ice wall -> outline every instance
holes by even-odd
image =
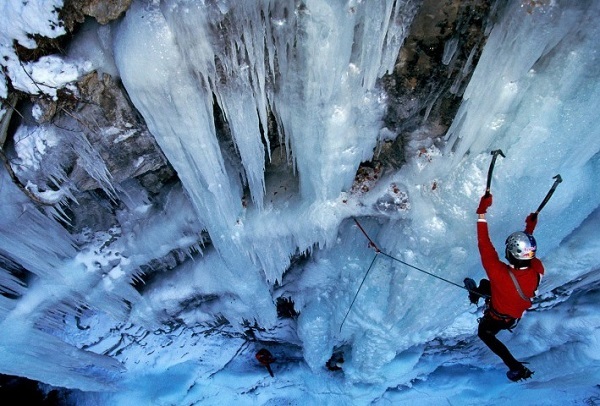
[[[586,221],[596,221],[600,197],[595,188],[598,181],[599,126],[595,117],[600,97],[597,45],[599,6],[596,2],[556,2],[531,8],[523,7],[519,0],[508,3],[501,18],[494,26],[465,95],[465,99],[443,144],[435,144],[411,159],[392,179],[407,187],[412,209],[407,218],[378,225],[375,221],[362,220],[366,229],[385,251],[406,262],[460,284],[465,276],[483,278],[475,238],[475,211],[479,197],[485,192],[485,176],[491,159],[490,150],[501,148],[507,157],[498,159],[492,184],[494,203],[488,214],[492,239],[500,251],[508,233],[523,229],[525,216],[536,209],[554,182],[553,176],[560,173],[564,180],[541,214],[536,234],[539,255],[546,263],[547,273],[541,289],[542,294],[565,282],[597,270],[598,262],[590,259],[589,244],[571,245],[588,235]],[[357,237],[351,230],[339,229],[347,245],[335,250],[316,266],[333,270],[332,282],[319,290],[318,297],[301,316],[299,328],[303,338],[320,337],[308,344],[307,361],[315,369],[321,364],[329,346],[351,343],[352,352],[345,365],[346,376],[360,380],[381,381],[395,367],[394,373],[409,373],[416,360],[403,363],[399,354],[417,354],[426,342],[449,333],[473,334],[476,326],[476,315],[470,327],[459,318],[469,307],[462,289],[392,261],[378,259],[367,278],[342,330],[337,331],[373,255],[366,253],[357,258],[351,246]],[[416,133],[409,146],[418,145],[419,139]]]
[[[276,319],[271,282],[280,279],[292,253],[313,250],[309,261],[291,270],[276,293],[293,297],[300,312],[297,331],[304,344],[304,358],[314,372],[320,370],[336,345],[347,349],[344,373],[349,382],[398,382],[409,385],[426,344],[436,337],[449,338],[474,334],[477,316],[469,314],[465,292],[393,261],[378,256],[351,310],[350,305],[375,254],[349,217],[365,210],[355,201],[344,202],[339,193],[347,189],[361,160],[370,158],[378,136],[379,120],[385,101],[374,85],[376,78],[391,68],[414,8],[407,2],[265,2],[136,2],[115,34],[115,53],[120,74],[134,102],[179,175],[195,211],[179,189],[151,208],[141,204],[134,211],[119,213],[122,230],[76,254],[63,230],[34,209],[7,177],[1,179],[0,254],[18,261],[40,278],[27,288],[1,269],[0,284],[25,297],[17,301],[1,300],[2,329],[11,332],[0,337],[2,370],[13,374],[15,359],[28,376],[62,386],[75,386],[92,390],[112,390],[112,373],[120,371],[117,362],[72,347],[40,330],[40,316],[78,304],[92,304],[94,312],[126,318],[123,298],[134,304],[132,321],[150,327],[165,310],[191,324],[209,320],[216,315],[257,320],[264,327],[271,327]],[[600,5],[592,1],[559,1],[528,7],[516,0],[509,3],[490,36],[454,125],[442,144],[431,144],[386,180],[403,186],[410,196],[411,210],[398,219],[360,219],[367,232],[391,255],[459,283],[464,276],[482,277],[474,236],[474,209],[482,191],[491,149],[502,148],[508,157],[498,161],[492,187],[494,202],[489,215],[492,238],[500,248],[506,234],[522,227],[525,215],[535,209],[552,183],[552,176],[560,172],[565,180],[541,215],[536,235],[547,270],[542,292],[587,275],[598,268],[594,232],[598,222],[598,126],[594,120],[600,98],[596,39]],[[208,249],[201,260],[184,264],[148,288],[143,298],[130,285],[140,266],[175,249],[195,249],[199,231],[207,228],[216,250]],[[274,139],[267,134],[270,114],[295,173],[284,164],[265,176]],[[196,295],[219,298],[182,310],[181,299]],[[231,136],[213,123],[218,109],[224,114]],[[36,372],[36,360],[53,349],[56,356]],[[141,358],[127,360],[127,352],[119,359],[130,366]],[[142,356],[152,370],[151,349]],[[419,134],[415,134],[407,149],[418,146]],[[51,370],[55,360],[65,369]]]
[[[0,291],[9,295],[2,295],[0,301],[0,369],[2,373],[23,376],[58,386],[84,388],[91,390],[112,390],[114,381],[114,374],[121,370],[120,364],[113,359],[81,350],[72,345],[49,334],[44,330],[52,326],[53,314],[60,314],[67,308],[72,309],[84,303],[85,287],[72,281],[82,281],[86,274],[81,267],[72,267],[71,261],[76,255],[72,237],[55,221],[44,215],[12,181],[5,170],[0,175],[0,275]],[[12,269],[12,264],[19,264],[19,269]],[[22,275],[20,280],[13,275]]]
[[[593,117],[600,101],[597,46],[594,39],[599,33],[597,24],[592,23],[599,14],[598,3],[589,1],[579,2],[558,1],[552,4],[529,9],[514,1],[508,6],[506,17],[492,32],[476,71],[465,93],[465,99],[447,136],[447,152],[453,156],[449,169],[462,162],[466,154],[475,155],[500,148],[508,157],[500,162],[494,183],[499,215],[506,216],[511,228],[517,227],[519,219],[537,208],[553,181],[552,177],[560,173],[566,181],[553,199],[552,205],[544,209],[541,220],[549,219],[538,232],[548,253],[599,205],[600,197],[592,186],[597,183],[598,152],[600,148],[600,129]],[[574,204],[582,204],[577,211],[569,210]],[[502,234],[511,230],[503,227]]]

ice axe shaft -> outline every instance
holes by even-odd
[[[537,209],[535,213],[539,213],[547,203],[553,194],[559,183],[563,182],[562,181],[560,174],[557,175],[552,178],[556,180],[540,205]]]
[[[505,157],[504,153],[499,149],[491,152],[493,156],[488,172],[487,178],[486,189],[485,195],[488,196],[490,195],[490,190],[493,171],[497,157],[500,155],[503,157]]]

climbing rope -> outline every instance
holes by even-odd
[[[377,253],[380,253],[381,251],[375,243],[369,236],[363,228],[356,218],[353,217],[353,219],[357,225],[358,227],[368,240],[369,242],[369,247],[370,247],[374,248]]]
[[[351,310],[354,303],[366,279],[368,274],[372,268],[379,253],[377,250],[376,254],[373,259],[363,278],[359,287],[354,297],[344,318],[340,326],[339,332],[340,331],[341,332],[344,323]]]
[[[357,219],[353,217],[353,219],[361,231],[369,241],[369,246],[375,249],[376,253],[380,253],[385,256],[404,265],[436,278],[453,285],[471,292],[472,291],[465,287],[454,282],[434,274],[423,269],[401,260],[381,250],[373,241],[360,224]],[[476,291],[472,293],[477,293]]]
[[[374,249],[376,253],[362,281],[346,314],[340,326],[340,332],[345,321],[364,283],[369,272],[373,266],[378,255],[381,254],[393,260],[411,268],[443,281],[452,285],[453,285],[484,298],[490,297],[489,296],[467,288],[468,287],[463,286],[452,281],[439,276],[397,258],[381,250],[364,229],[355,217],[352,218],[360,230],[365,236],[369,242],[369,247]]]
[[[369,242],[369,247],[374,249],[376,253],[362,280],[345,316],[340,326],[339,330],[341,333],[342,328],[365,281],[379,254],[381,254],[395,261],[433,277],[460,288],[484,298],[490,297],[489,296],[473,290],[427,271],[423,269],[401,260],[381,250],[364,229],[357,219],[353,217],[353,220]]]
[[[464,286],[458,284],[454,282],[439,276],[420,268],[410,264],[397,258],[390,255],[382,251],[381,254],[391,259],[409,267],[419,271],[436,278],[453,285],[471,292],[479,294],[478,292],[474,292],[468,289]]]

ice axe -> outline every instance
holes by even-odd
[[[490,195],[490,191],[492,176],[493,171],[497,157],[500,155],[505,158],[505,156],[503,152],[499,149],[498,150],[490,151],[493,156],[488,172],[487,179],[486,190],[485,195],[488,196]]]
[[[536,215],[540,212],[547,203],[553,194],[558,185],[558,184],[562,182],[561,174],[558,174],[552,178],[556,180],[555,181],[542,202],[535,212]]]

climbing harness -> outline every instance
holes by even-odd
[[[507,330],[512,333],[512,331],[518,324],[521,318],[515,318],[511,316],[501,313],[495,310],[491,305],[491,303],[487,303],[484,312],[484,318],[486,315],[493,319],[510,325],[505,328]],[[478,318],[478,322],[481,322],[482,318]]]

